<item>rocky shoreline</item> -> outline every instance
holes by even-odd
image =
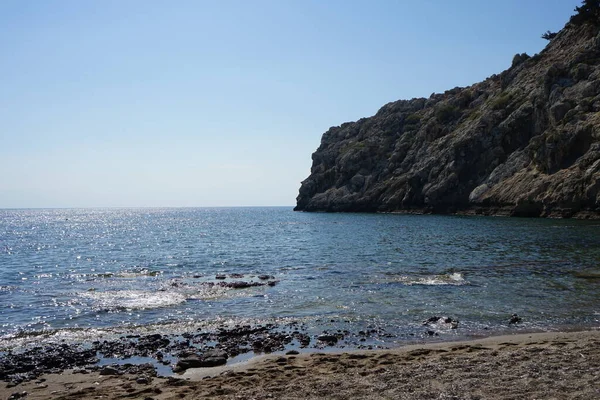
[[[421,340],[435,341],[454,336],[444,335],[458,329],[461,323],[457,320],[446,316],[432,316],[426,318],[417,329],[406,337],[400,337],[380,327],[372,325],[357,331],[342,329],[326,329],[317,334],[309,334],[306,326],[299,321],[280,324],[222,326],[215,330],[165,334],[156,333],[143,335],[130,334],[111,339],[79,343],[50,343],[43,345],[31,345],[21,349],[10,349],[0,352],[0,380],[8,383],[10,387],[38,379],[45,374],[60,374],[67,370],[82,374],[97,373],[104,375],[138,374],[142,377],[166,376],[183,372],[191,368],[207,368],[228,365],[261,355],[276,353],[289,355],[322,350],[333,351],[386,349],[395,342],[408,343]],[[522,321],[514,316],[507,318],[507,326],[516,325]],[[330,320],[323,324],[336,324],[337,320]]]
[[[31,381],[0,383],[0,398],[12,399],[128,399],[152,400],[209,398],[218,399],[324,399],[364,398],[375,399],[497,399],[542,398],[586,399],[597,398],[600,393],[600,331],[591,331],[564,333],[558,332],[509,335],[460,342],[420,343],[389,350],[334,352],[312,351],[305,353],[290,352],[256,357],[246,362],[228,366],[188,369],[181,375],[160,377],[147,365],[119,369],[109,366],[98,368],[78,368],[62,372],[55,371],[46,373]],[[446,323],[446,319],[431,317],[425,323]]]
[[[523,215],[516,212],[512,206],[500,207],[478,207],[440,209],[428,208],[424,207],[420,208],[415,207],[390,211],[385,211],[366,209],[349,209],[341,211],[323,210],[318,209],[296,210],[302,212],[330,212],[361,213],[391,214],[408,215],[445,215],[468,216],[510,217],[538,217],[540,216]],[[563,218],[582,220],[600,220],[600,211],[581,211],[573,212],[569,210],[551,210],[553,211],[542,217],[552,219],[565,219]]]
[[[258,355],[280,352],[296,353],[310,349],[322,349],[328,347],[340,349],[347,348],[365,349],[382,348],[372,344],[364,344],[369,339],[394,336],[380,329],[372,326],[369,330],[352,333],[348,331],[324,331],[316,337],[309,336],[302,324],[293,322],[282,327],[272,324],[252,326],[248,325],[223,328],[210,332],[189,332],[178,334],[125,335],[113,340],[97,340],[90,343],[67,344],[63,343],[35,346],[24,349],[0,353],[0,380],[16,385],[23,382],[34,380],[45,374],[54,374],[73,369],[78,373],[98,372],[102,374],[118,374],[143,372],[157,377],[157,367],[164,365],[171,372],[182,372],[189,368],[213,367],[227,364],[231,360],[241,355],[249,354]],[[101,365],[104,360],[117,360],[120,362],[107,365]]]

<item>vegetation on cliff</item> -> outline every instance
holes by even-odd
[[[586,0],[563,29],[551,37],[546,48],[538,55],[517,54],[508,70],[468,87],[456,88],[425,98],[397,101],[385,105],[374,116],[330,128],[323,136],[319,147],[312,157],[313,163],[310,176],[301,183],[296,209],[305,211],[426,212],[448,213],[456,212],[524,216],[599,217],[600,211],[600,0]]]

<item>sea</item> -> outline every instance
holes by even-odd
[[[461,216],[294,212],[291,207],[240,208],[0,209],[0,350],[56,341],[84,341],[112,335],[211,329],[242,324],[282,324],[299,321],[314,335],[329,329],[359,331],[374,327],[389,334],[377,338],[381,347],[394,347],[433,335],[427,320],[439,316],[456,322],[435,328],[436,340],[450,340],[519,332],[592,329],[600,328],[600,221]]]

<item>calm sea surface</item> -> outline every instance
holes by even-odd
[[[225,324],[300,321],[315,331],[338,326],[356,330],[375,325],[395,335],[396,342],[423,332],[422,321],[436,315],[460,320],[459,328],[442,331],[442,337],[471,336],[514,330],[550,330],[600,326],[600,222],[589,221],[440,216],[298,213],[286,208],[119,209],[0,210],[0,348],[32,340],[83,339],[110,332],[185,330],[191,327]],[[263,282],[258,275],[272,275],[277,284],[236,289],[220,286],[218,282]],[[510,326],[507,321],[514,312],[524,319],[518,326]],[[226,274],[226,280],[216,279],[217,274]]]

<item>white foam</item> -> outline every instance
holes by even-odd
[[[165,307],[176,305],[185,302],[186,298],[183,294],[175,292],[165,292],[161,291],[155,292],[131,290],[124,290],[122,291],[94,292],[86,292],[80,293],[81,297],[92,299],[94,302],[94,308],[106,310],[129,309],[149,309]]]
[[[431,286],[440,285],[451,285],[458,286],[468,284],[468,283],[464,278],[462,274],[458,272],[453,273],[427,276],[421,277],[413,277],[405,276],[399,277],[396,281],[400,282],[406,285],[433,285]]]

